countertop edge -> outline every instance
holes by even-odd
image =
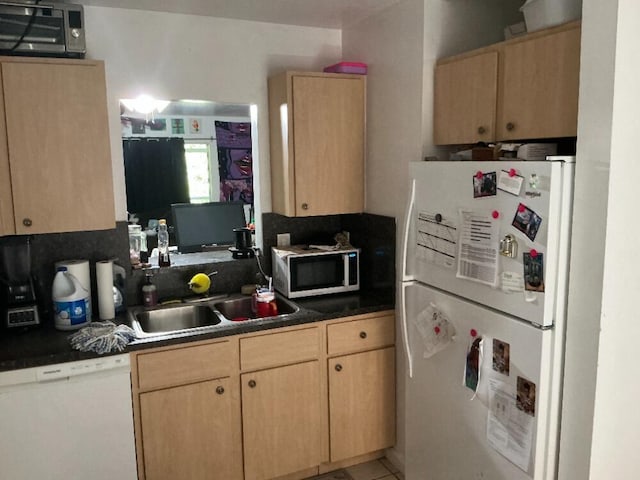
[[[396,310],[393,301],[389,303],[382,303],[363,307],[324,313],[300,306],[300,311],[286,318],[251,321],[229,327],[191,334],[176,334],[139,339],[131,343],[121,351],[116,351],[103,354],[73,350],[68,342],[68,336],[74,332],[61,332],[51,328],[44,329],[39,332],[39,342],[46,342],[48,336],[60,346],[59,351],[44,353],[39,352],[34,347],[30,352],[27,347],[24,353],[19,354],[11,351],[0,352],[0,372],[45,366],[55,364],[98,358],[160,347],[183,344],[212,339],[311,323],[372,313]],[[0,350],[6,350],[6,344],[11,344],[11,337],[0,338]],[[116,318],[116,323],[127,323],[125,314]]]

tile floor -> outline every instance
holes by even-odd
[[[385,458],[356,465],[322,475],[310,478],[306,480],[404,480],[403,474],[392,464]]]

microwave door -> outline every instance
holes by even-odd
[[[317,294],[326,293],[330,293],[335,287],[341,287],[345,285],[345,267],[343,255],[319,255],[315,256],[306,256],[294,257],[290,259],[291,281],[291,293],[315,290]]]

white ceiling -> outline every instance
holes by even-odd
[[[346,26],[387,8],[402,0],[177,0],[68,0],[72,2],[88,5],[189,14],[292,25],[341,29]]]

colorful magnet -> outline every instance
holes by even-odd
[[[494,338],[493,341],[492,362],[492,366],[493,370],[499,373],[506,374],[504,375],[509,376],[510,364],[510,344],[508,343]]]
[[[474,198],[478,198],[491,196],[495,196],[497,192],[497,179],[496,172],[486,172],[488,173],[477,172],[473,178]]]
[[[536,403],[536,384],[522,377],[518,376],[517,383],[516,408],[521,411],[531,416],[535,417]]]
[[[509,171],[503,170],[499,172],[497,188],[500,190],[519,197],[522,187],[524,181],[524,177],[517,175],[516,170],[512,168]]]
[[[500,215],[498,211],[494,210],[492,213],[492,217],[495,219],[498,219]]]
[[[465,386],[470,389],[475,393],[477,390],[482,359],[482,338],[477,336],[471,343],[468,349],[465,366]]]
[[[524,272],[525,290],[536,292],[544,292],[544,277],[543,254],[534,250],[535,256],[528,252],[523,253],[523,264]]]
[[[542,222],[542,218],[532,210],[521,203],[518,206],[517,211],[511,225],[523,233],[532,241],[534,241],[538,231]]]

